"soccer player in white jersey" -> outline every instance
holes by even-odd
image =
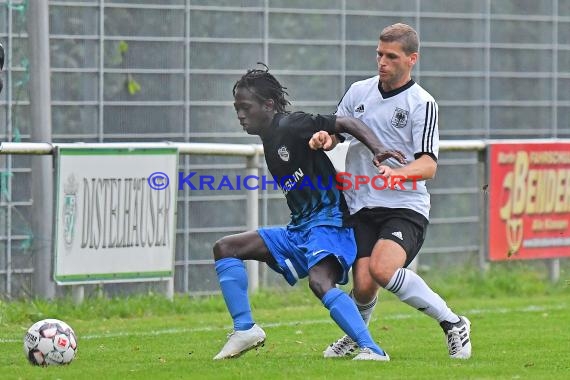
[[[354,139],[350,140],[346,160],[346,171],[354,178],[359,175],[371,178],[378,176],[378,170],[389,186],[378,183],[353,186],[344,192],[354,224],[358,250],[357,259],[353,265],[353,289],[351,294],[364,320],[368,323],[377,301],[379,285],[395,294],[399,299],[436,320],[445,332],[450,358],[467,359],[471,356],[470,321],[465,317],[456,315],[441,297],[431,289],[420,276],[407,267],[418,253],[423,243],[429,219],[430,197],[424,181],[435,177],[439,148],[438,107],[433,97],[412,79],[411,72],[419,56],[419,37],[412,27],[400,23],[386,27],[381,33],[377,48],[377,63],[379,75],[352,84],[337,107],[337,115],[357,117],[372,129],[387,149],[397,149],[405,155],[408,161],[404,167],[387,162],[378,169],[372,165],[371,154],[362,143]],[[324,357],[337,357],[349,355],[355,351],[354,342],[345,335],[324,350]],[[342,137],[319,131],[309,141],[313,149],[331,150]]]

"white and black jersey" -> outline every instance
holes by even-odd
[[[340,116],[351,116],[361,120],[374,131],[376,135],[386,148],[402,151],[409,162],[424,154],[430,155],[436,161],[439,153],[438,107],[433,97],[424,89],[412,80],[401,88],[388,92],[382,90],[379,81],[379,76],[353,83],[339,104],[336,114]],[[344,192],[351,215],[363,208],[382,207],[411,209],[423,215],[429,220],[430,196],[425,185],[425,181],[403,183],[404,189],[388,186],[382,191],[370,185],[354,186]],[[346,135],[349,144],[346,160],[346,170],[351,176],[364,175],[372,178],[379,173],[372,163],[372,154],[368,148],[358,140]]]

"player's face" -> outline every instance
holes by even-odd
[[[418,58],[418,53],[413,53],[407,56],[399,42],[385,42],[379,41],[377,49],[377,62],[379,75],[383,90],[390,91],[398,88],[406,84],[411,78],[411,71]]]
[[[247,88],[240,87],[236,89],[234,97],[234,105],[240,124],[247,133],[253,135],[259,135],[265,129],[270,126],[274,114],[271,107],[260,102],[256,96]]]

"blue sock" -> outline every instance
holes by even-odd
[[[323,304],[330,312],[331,317],[344,332],[349,336],[362,348],[367,347],[379,354],[384,355],[384,351],[374,342],[353,300],[348,295],[338,288],[332,288],[326,293],[322,299]]]
[[[218,277],[222,293],[226,304],[234,323],[234,330],[249,330],[254,324],[249,303],[248,292],[248,282],[247,273],[243,261],[235,258],[224,258],[215,262],[215,267]]]

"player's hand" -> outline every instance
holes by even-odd
[[[399,162],[400,164],[404,165],[406,164],[406,160],[405,156],[401,151],[395,150],[383,150],[375,154],[373,161],[374,165],[379,169],[382,164],[382,162],[390,158],[393,158]]]
[[[322,149],[326,151],[333,149],[333,140],[329,133],[324,131],[321,131],[314,133],[309,142],[309,147],[314,150]]]
[[[392,188],[399,183],[406,182],[407,176],[399,174],[398,170],[386,165],[379,165],[378,168],[379,174],[383,176],[391,188]]]

